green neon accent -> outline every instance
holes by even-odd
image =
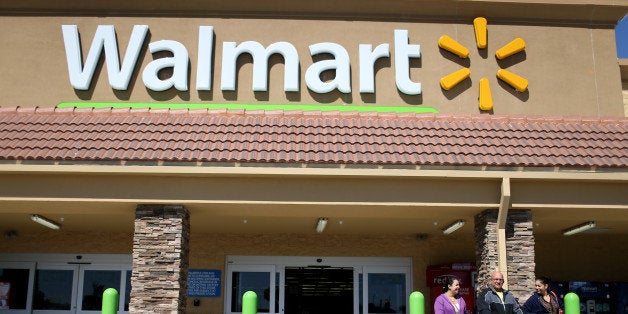
[[[315,111],[340,111],[375,112],[414,113],[438,113],[437,109],[430,107],[400,106],[367,106],[345,105],[322,105],[280,104],[229,104],[177,103],[119,103],[97,102],[64,102],[58,104],[56,108],[67,108],[71,107],[82,108],[120,108],[143,109],[219,109],[225,109],[232,110],[236,109],[253,110],[281,110],[288,111],[292,110]]]

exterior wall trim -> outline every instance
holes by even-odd
[[[244,177],[289,176],[302,177],[315,176],[338,177],[374,177],[435,178],[476,178],[500,181],[507,176],[512,180],[559,180],[582,181],[628,181],[628,177],[625,172],[612,172],[548,171],[480,171],[458,170],[419,170],[381,169],[358,169],[294,168],[246,167],[189,167],[167,166],[98,166],[76,165],[8,165],[0,165],[0,175],[4,173],[23,173],[60,175],[61,174],[107,174],[123,176],[143,175],[154,176],[168,175],[173,176],[217,177]]]

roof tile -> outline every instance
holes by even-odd
[[[446,115],[403,113],[292,111],[207,110],[127,109],[65,109],[0,107],[0,159],[99,160],[273,162],[442,165],[606,167],[626,168],[628,164],[628,119],[616,117],[562,117],[486,115]]]

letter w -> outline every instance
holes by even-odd
[[[62,25],[62,29],[66,53],[69,74],[71,85],[78,90],[89,90],[95,70],[104,48],[109,82],[112,88],[118,90],[126,90],[128,86],[140,52],[148,30],[148,25],[135,25],[127,48],[122,67],[120,65],[115,30],[113,25],[102,25],[98,26],[87,57],[84,68],[82,64],[82,50],[79,37],[78,28],[76,25]]]

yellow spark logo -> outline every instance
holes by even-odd
[[[504,69],[497,70],[497,77],[520,92],[527,90],[528,85],[528,81],[524,78]],[[468,58],[469,54],[469,50],[452,38],[446,35],[442,35],[438,41],[438,46],[462,58]],[[469,68],[463,68],[441,78],[440,83],[441,87],[445,90],[449,90],[470,76],[471,72]],[[493,103],[488,79],[484,77],[480,79],[479,86],[479,106],[480,110],[490,111],[493,107]],[[487,20],[481,16],[473,20],[477,49],[486,49],[487,45]],[[501,60],[524,50],[525,46],[524,40],[520,38],[515,38],[514,40],[497,50],[495,54],[497,59]]]

